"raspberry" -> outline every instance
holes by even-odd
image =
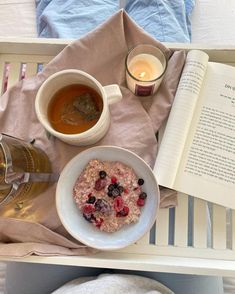
[[[95,211],[95,209],[94,205],[90,204],[85,204],[87,205],[84,205],[83,209],[83,213],[87,215],[90,214]]]
[[[111,176],[111,181],[113,184],[117,182],[117,178],[113,176],[112,178]]]
[[[129,213],[129,207],[128,206],[124,206],[123,208],[119,213],[120,215],[124,217],[128,215]]]
[[[139,206],[144,206],[145,204],[145,199],[139,198],[138,197],[137,204]]]
[[[104,220],[101,218],[100,219],[96,219],[95,223],[96,227],[100,228],[100,227]]]
[[[124,206],[124,202],[121,196],[119,196],[115,198],[114,203],[114,208],[116,212],[120,212],[123,208]]]
[[[106,182],[106,179],[101,179],[100,177],[97,181],[96,179],[95,186],[95,190],[99,191],[103,189],[104,188],[105,188],[107,180]]]

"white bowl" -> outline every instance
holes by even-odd
[[[156,217],[159,204],[159,188],[155,177],[150,167],[138,156],[132,152],[119,147],[109,146],[101,146],[88,149],[80,153],[76,156],[66,165],[61,174],[57,185],[56,194],[56,206],[59,217],[63,225],[66,229],[74,238],[91,247],[102,250],[114,250],[123,248],[137,241],[149,231],[154,223]],[[91,159],[98,159],[104,161],[117,161],[122,162],[128,166],[132,167],[139,178],[142,178],[146,181],[142,187],[148,196],[144,206],[141,209],[141,214],[137,223],[123,226],[121,229],[113,233],[102,232],[93,225],[85,220],[81,212],[77,207],[73,198],[73,187],[77,179],[85,167]]]

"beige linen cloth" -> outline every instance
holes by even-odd
[[[124,11],[120,10],[103,24],[81,39],[70,44],[46,66],[44,70],[34,77],[23,80],[8,90],[0,99],[0,131],[27,140],[32,137],[36,139],[35,145],[43,149],[48,155],[52,163],[53,171],[60,172],[69,160],[84,149],[66,144],[55,138],[48,139],[45,131],[35,116],[34,104],[35,96],[40,86],[47,77],[60,70],[72,68],[83,70],[94,76],[102,85],[119,84],[123,95],[123,100],[110,106],[112,119],[110,128],[106,136],[96,145],[117,145],[133,151],[143,158],[147,163],[153,166],[156,157],[157,147],[156,133],[169,112],[184,62],[185,56],[183,51],[173,52],[152,38],[133,22]],[[93,252],[94,251],[73,239],[64,229],[57,215],[55,204],[55,183],[48,190],[32,200],[24,203],[23,209],[17,210],[10,204],[0,210],[0,255],[21,257],[32,254],[43,255],[81,255]],[[140,43],[148,43],[160,47],[169,59],[168,68],[160,89],[156,96],[144,98],[139,98],[133,95],[126,86],[124,60],[129,49]],[[176,205],[176,199],[174,195],[169,197],[168,189],[163,197],[162,207]]]

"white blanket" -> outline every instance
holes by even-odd
[[[158,282],[154,280],[147,278],[139,276],[133,275],[111,274],[102,274],[97,277],[85,277],[79,278],[68,283],[56,290],[51,294],[93,294],[129,294],[174,294],[173,292]]]

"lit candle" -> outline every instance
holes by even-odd
[[[158,48],[151,45],[139,45],[132,49],[128,54],[126,60],[126,72],[127,86],[135,95],[140,96],[147,96],[151,95],[156,92],[161,82],[164,73],[166,69],[167,64],[165,56],[162,51]]]
[[[148,54],[140,54],[136,56],[129,62],[128,68],[131,74],[137,79],[143,81],[151,81],[157,79],[163,72],[163,67],[160,61],[155,56]]]

